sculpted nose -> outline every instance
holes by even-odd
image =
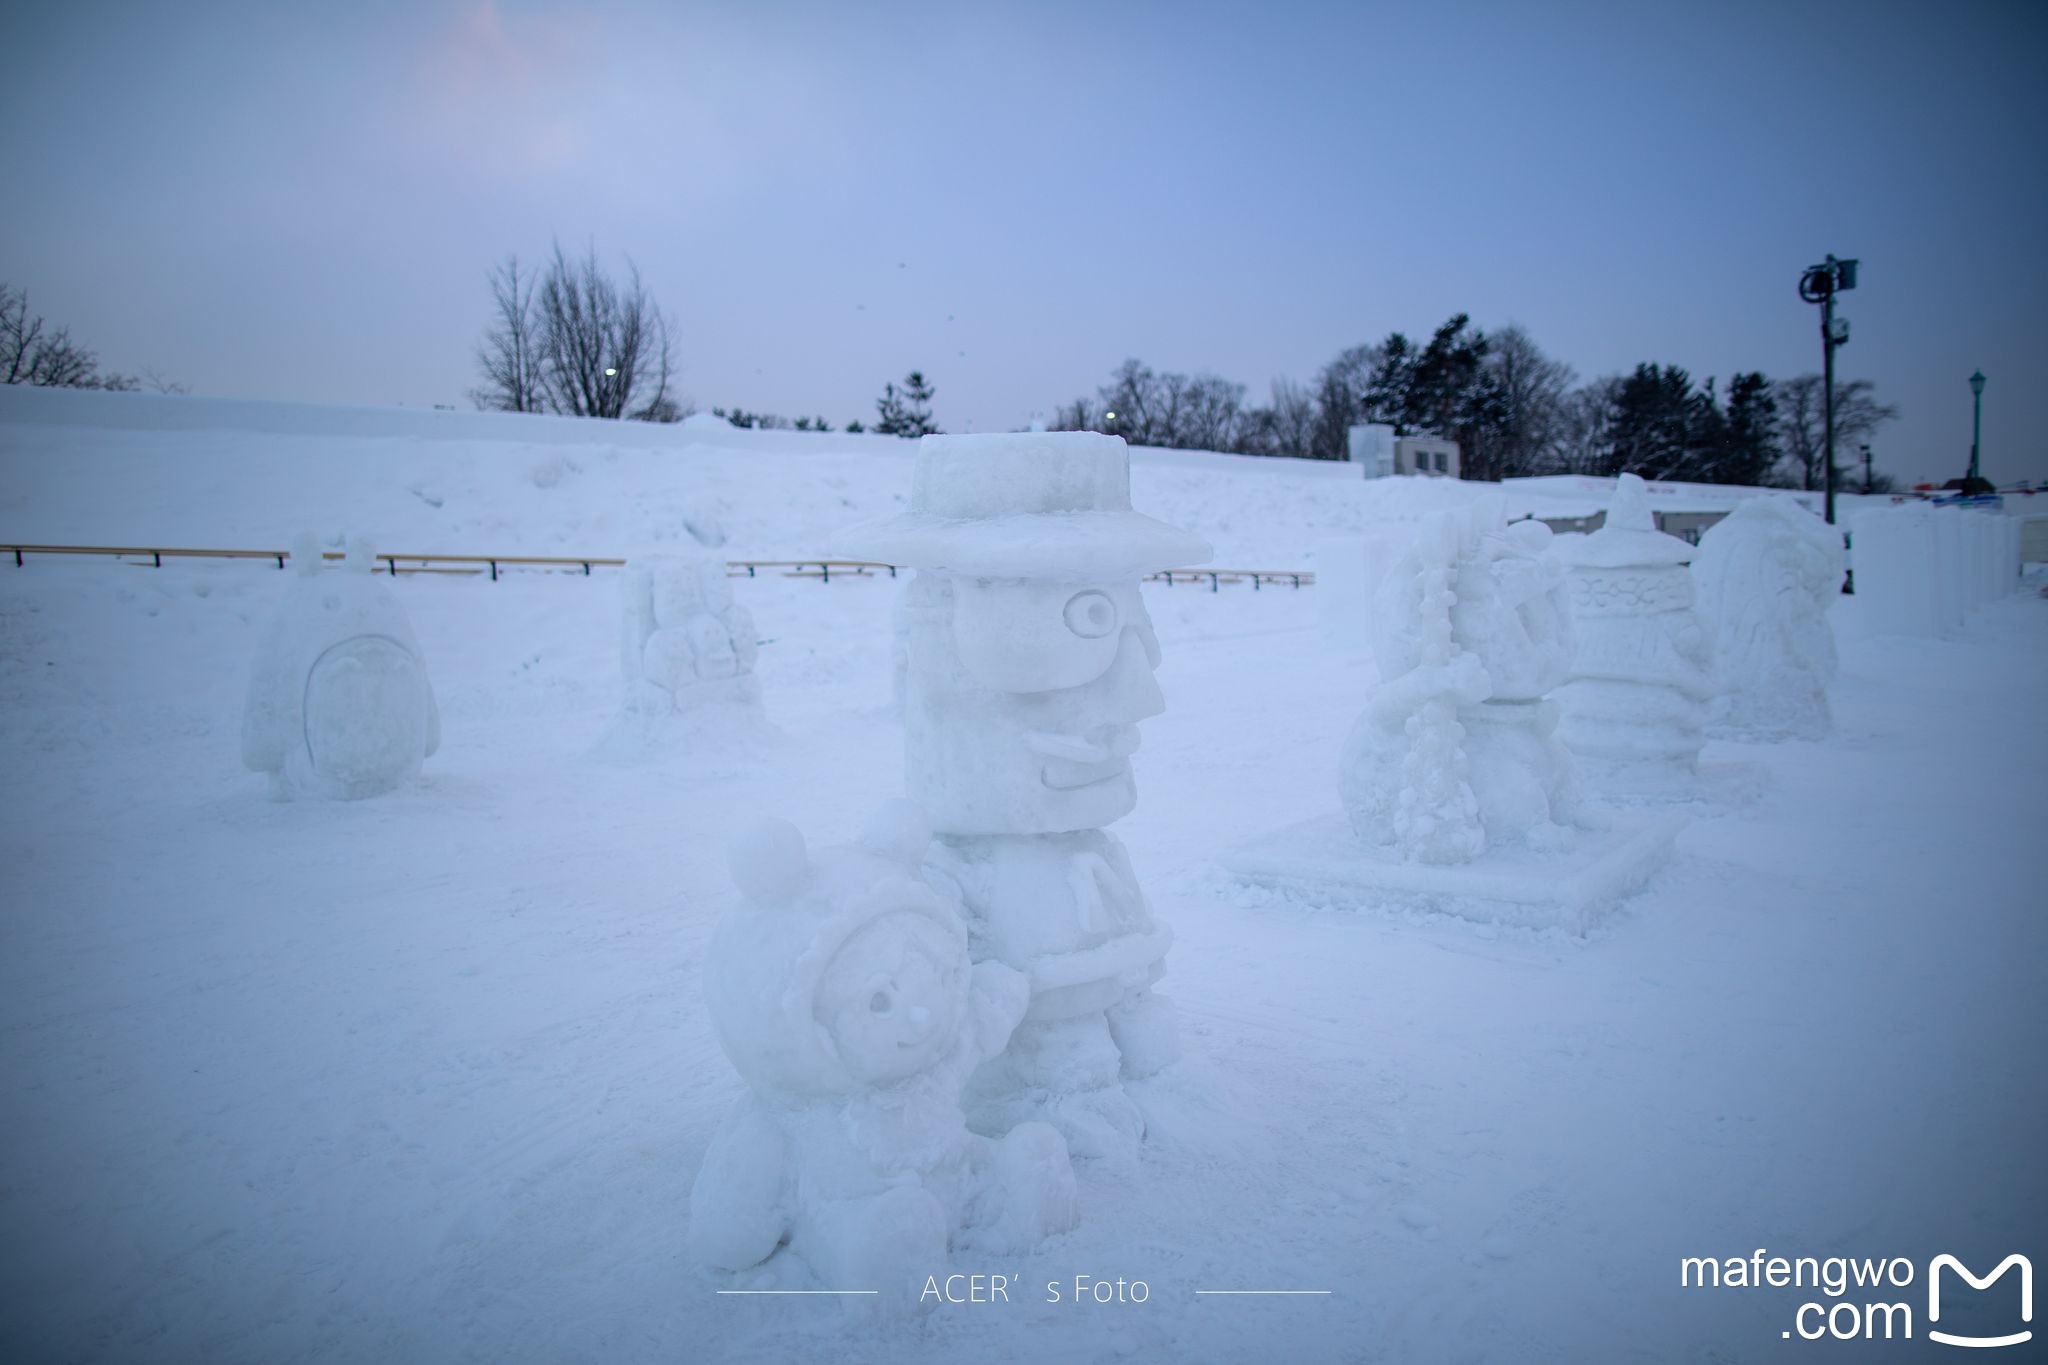
[[[930,1016],[929,1009],[923,1006],[912,1006],[907,1013],[913,1027],[922,1028],[927,1024]]]
[[[1152,663],[1136,627],[1126,627],[1123,631],[1117,656],[1104,679],[1112,705],[1120,721],[1130,723],[1161,714],[1165,708],[1165,699],[1157,684]]]

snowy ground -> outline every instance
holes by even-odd
[[[844,839],[901,778],[887,679],[889,584],[765,580],[739,585],[758,622],[774,745],[617,762],[591,756],[617,701],[614,583],[607,578],[399,579],[442,701],[445,743],[417,787],[377,802],[273,804],[236,759],[245,664],[282,578],[259,564],[147,567],[39,559],[0,567],[0,1065],[1,1359],[205,1361],[894,1359],[1739,1360],[1769,1355],[1807,1291],[1679,1289],[1680,1256],[1957,1254],[1981,1270],[2014,1249],[2043,1260],[2048,845],[2037,836],[2047,771],[2048,602],[2031,592],[1985,610],[1953,641],[1864,638],[1846,601],[1835,735],[1824,743],[1709,747],[1723,771],[1753,764],[1754,800],[1698,811],[1669,868],[1586,941],[1266,902],[1222,882],[1208,858],[1232,841],[1334,808],[1334,757],[1371,666],[1326,652],[1309,592],[1151,588],[1170,712],[1147,726],[1137,813],[1118,827],[1178,939],[1169,967],[1190,1057],[1148,1097],[1156,1131],[1137,1170],[1081,1169],[1083,1226],[1027,1258],[957,1268],[1018,1276],[1012,1303],[950,1307],[888,1333],[850,1330],[831,1301],[719,1298],[682,1255],[691,1177],[737,1082],[707,1030],[697,979],[703,942],[727,895],[725,836],[757,812],[788,814],[816,840]],[[279,544],[304,516],[371,516],[393,549],[615,549],[693,481],[669,451],[556,451],[576,471],[544,489],[520,453],[386,438],[123,433],[0,424],[0,535]],[[910,466],[891,450],[788,457],[766,450],[704,462],[743,527],[740,554],[815,553],[814,533],[893,501]],[[1218,539],[1225,561],[1280,556],[1339,521],[1316,482],[1189,465],[1139,468],[1139,500]],[[1042,1286],[1081,1274],[1148,1281],[1146,1305],[1046,1305]],[[1329,1297],[1197,1298],[1227,1288],[1328,1288]],[[468,543],[395,544],[455,522]],[[658,455],[665,484],[634,495]]]

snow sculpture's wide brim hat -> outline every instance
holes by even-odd
[[[909,510],[896,516],[857,524],[835,537],[836,552],[868,560],[950,574],[994,578],[1114,579],[1206,562],[1212,551],[1202,538],[1132,510],[1129,498],[1129,450],[1121,437],[1082,432],[923,437],[918,450]]]

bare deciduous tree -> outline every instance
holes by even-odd
[[[554,410],[568,415],[660,421],[677,421],[683,410],[670,392],[675,369],[667,318],[648,295],[635,266],[622,285],[604,271],[593,248],[572,262],[558,244],[539,278],[523,273],[514,257],[490,274],[496,318],[477,351],[485,382],[470,395],[479,406],[514,411]]]
[[[629,266],[629,277],[623,289],[600,267],[593,247],[573,264],[557,245],[536,293],[542,378],[550,401],[557,411],[582,416],[673,421],[677,408],[667,393],[673,370],[672,350],[665,318],[646,292],[636,267]]]
[[[541,375],[537,316],[533,299],[535,283],[530,272],[523,275],[516,254],[489,273],[495,319],[476,352],[486,382],[470,392],[472,400],[479,409],[518,412],[544,412],[546,403]]]
[[[1547,467],[1537,472],[1600,474],[1612,472],[1615,413],[1623,380],[1618,374],[1598,378],[1567,394],[1560,403]]]
[[[1099,406],[1095,399],[1077,398],[1070,403],[1057,408],[1049,428],[1055,431],[1084,431],[1099,430],[1102,424]]]
[[[1311,452],[1318,414],[1313,394],[1297,382],[1280,377],[1271,383],[1269,410],[1272,414],[1273,454],[1307,459]]]
[[[1565,399],[1574,377],[1570,367],[1545,355],[1520,325],[1511,325],[1490,335],[1485,362],[1486,380],[1493,397],[1493,436],[1495,467],[1501,478],[1543,472],[1559,431]]]
[[[27,293],[0,282],[0,382],[57,387],[130,389],[136,383],[120,375],[100,376],[94,353],[70,341],[67,328],[50,329],[42,316],[29,313]]]
[[[1348,348],[1326,365],[1319,375],[1314,398],[1318,417],[1309,449],[1301,452],[1317,459],[1340,460],[1348,458],[1348,428],[1358,423],[1383,420],[1382,416],[1372,410],[1369,396],[1375,376],[1387,362],[1381,346],[1363,345]]]
[[[1776,396],[1784,463],[1780,473],[1786,483],[1811,491],[1821,487],[1825,478],[1825,416],[1823,410],[1823,378],[1810,373],[1776,385]],[[1844,483],[1840,461],[1861,444],[1869,441],[1879,426],[1898,417],[1897,407],[1875,401],[1872,381],[1857,380],[1835,385],[1834,429],[1838,487]]]

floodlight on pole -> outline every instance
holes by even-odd
[[[1834,350],[1848,340],[1848,320],[1835,318],[1834,297],[1841,291],[1853,289],[1857,284],[1858,260],[1840,260],[1829,253],[1822,264],[1808,267],[1801,277],[1798,290],[1802,299],[1821,307],[1821,332],[1824,350],[1824,405],[1825,519],[1830,525],[1835,522],[1834,400]]]

